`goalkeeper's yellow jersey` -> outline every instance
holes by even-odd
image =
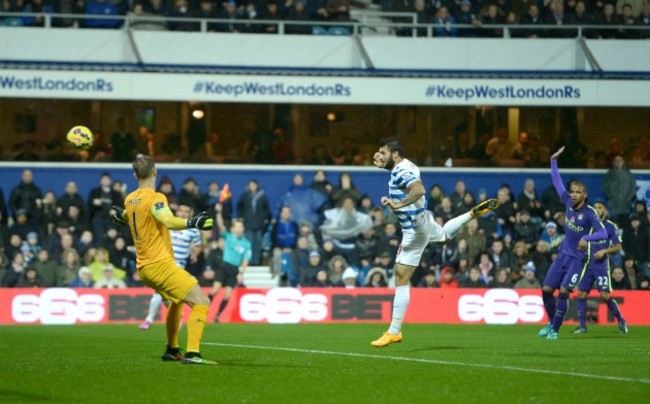
[[[125,207],[124,217],[128,222],[131,234],[135,245],[137,258],[136,265],[138,269],[146,265],[174,257],[169,229],[155,217],[164,211],[170,211],[167,199],[164,194],[156,192],[150,188],[142,188],[134,191],[127,196],[124,203]]]

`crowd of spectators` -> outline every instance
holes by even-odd
[[[589,38],[624,39],[650,38],[650,23],[650,3],[643,0],[608,0],[604,1],[578,0],[535,0],[523,1],[501,0],[486,1],[468,0],[401,0],[385,2],[384,9],[397,12],[416,12],[418,24],[434,24],[432,35],[438,37],[504,37],[504,32],[502,27],[489,27],[489,25],[507,25],[509,37],[534,38],[560,38],[575,37],[578,33],[577,29],[560,29],[565,26],[580,26],[583,30],[582,35]],[[411,28],[405,27],[397,30],[397,35],[410,37],[413,33]],[[420,26],[415,33],[419,36],[427,36],[427,29]],[[410,22],[409,19],[397,18],[395,22]],[[517,28],[519,24],[527,27]]]
[[[147,20],[134,20],[131,27],[156,30],[200,31],[200,23],[188,19],[221,19],[207,23],[207,31],[278,34],[279,24],[263,22],[273,20],[293,21],[307,24],[286,24],[285,34],[317,34],[348,35],[353,32],[349,25],[318,25],[323,22],[352,22],[350,11],[352,7],[367,8],[372,3],[355,0],[151,0],[3,0],[2,12],[86,14],[86,18],[61,17],[53,19],[53,25],[58,27],[119,28],[124,24],[121,18],[92,18],[93,16],[114,17],[126,16],[155,17]],[[484,26],[495,24],[508,25],[510,37],[575,37],[577,29],[559,29],[564,26],[581,26],[584,30],[583,35],[592,38],[618,38],[623,39],[650,38],[650,29],[639,29],[650,26],[650,5],[647,0],[531,0],[527,1],[497,0],[383,0],[381,6],[382,11],[413,13],[417,27],[400,26],[392,31],[398,36],[428,36],[427,25],[431,25],[433,37],[504,37],[503,28]],[[3,25],[44,26],[43,16],[5,17]],[[395,23],[413,23],[413,17],[393,17]],[[559,28],[535,28],[534,25],[553,25]],[[600,26],[594,29],[584,28],[592,25]],[[517,25],[528,25],[517,29]]]
[[[300,287],[380,287],[392,284],[394,259],[400,242],[400,227],[393,213],[369,198],[352,174],[342,173],[337,180],[330,181],[326,172],[318,170],[312,179],[296,173],[290,187],[278,201],[269,201],[264,191],[265,184],[252,179],[243,190],[232,189],[232,198],[220,202],[223,190],[217,182],[211,182],[204,193],[191,176],[178,185],[163,175],[158,181],[157,190],[165,194],[173,211],[181,204],[189,206],[195,211],[206,210],[213,215],[219,202],[227,226],[234,218],[242,219],[253,248],[251,265],[268,265],[283,284]],[[111,179],[110,173],[102,173],[98,185],[85,196],[78,193],[76,184],[70,180],[63,190],[43,192],[30,170],[26,169],[6,200],[0,191],[0,284],[5,287],[89,287],[116,288],[142,285],[135,269],[135,252],[128,229],[117,227],[109,220],[112,205],[120,205],[125,197],[123,184]],[[542,190],[536,189],[534,181],[529,178],[521,191],[504,184],[497,189],[467,189],[462,179],[457,181],[453,190],[442,189],[438,184],[430,185],[427,206],[441,224],[487,198],[496,197],[503,204],[499,209],[471,222],[447,245],[429,245],[412,280],[415,287],[538,288],[556,255],[564,233],[565,209],[552,186]],[[612,169],[604,179],[608,202],[622,230],[623,252],[611,257],[613,289],[650,289],[650,218],[644,201],[636,201],[634,191],[629,189],[630,175],[621,160],[615,159]],[[203,233],[202,254],[186,268],[205,286],[210,286],[221,263],[223,244],[215,230]]]

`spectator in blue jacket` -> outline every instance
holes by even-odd
[[[85,7],[85,14],[88,15],[114,16],[118,16],[119,14],[117,7],[111,3],[104,0],[93,0]],[[122,24],[122,20],[118,19],[98,18],[99,19],[89,18],[85,20],[85,26],[89,28],[101,28],[110,29],[119,28]]]

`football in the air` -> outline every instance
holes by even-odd
[[[94,140],[94,136],[91,130],[84,126],[76,126],[69,130],[66,136],[66,139],[69,145],[78,150],[86,150],[93,146]]]

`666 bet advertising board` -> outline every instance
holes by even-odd
[[[394,290],[386,288],[371,289],[317,288],[303,288],[243,289],[236,289],[225,312],[221,316],[221,321],[243,323],[249,322],[285,324],[292,323],[344,322],[389,322]],[[67,324],[90,323],[133,323],[141,321],[146,316],[152,291],[144,287],[119,290],[51,288],[47,289],[0,289],[0,324]],[[412,288],[410,305],[405,320],[411,323],[459,323],[510,324],[543,323],[547,322],[539,290],[487,289],[424,289]],[[639,325],[650,325],[650,293],[641,291],[615,291],[612,295],[616,298],[629,323]],[[589,305],[591,312],[601,324],[615,324],[615,320],[595,292],[589,296]],[[574,308],[566,315],[569,322],[578,319]],[[221,299],[218,295],[213,302],[212,312],[216,309]],[[155,321],[163,321],[165,315],[164,308]]]

